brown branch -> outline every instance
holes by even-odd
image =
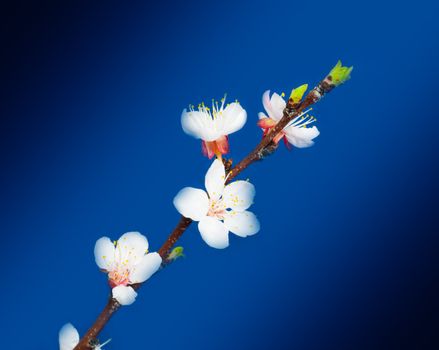
[[[180,221],[178,224],[171,234],[159,250],[158,252],[164,261],[165,260],[170,250],[182,235],[187,228],[189,227],[192,222],[192,220],[183,216],[182,215]]]
[[[110,297],[105,307],[100,314],[92,326],[83,337],[78,344],[73,350],[78,350],[93,349],[93,342],[101,331],[105,326],[108,322],[114,313],[119,309],[120,305],[116,300]]]
[[[317,85],[306,97],[302,103],[294,103],[291,99],[284,110],[282,119],[278,122],[253,150],[233,168],[228,172],[228,176],[226,182],[228,183],[255,161],[262,159],[266,155],[266,151],[273,144],[273,140],[284,128],[288,123],[303,112],[307,108],[311,105],[317,102],[327,93],[335,87],[335,85],[328,83],[327,77]],[[110,297],[109,301],[90,329],[86,333],[74,349],[75,350],[86,350],[93,349],[93,343],[102,330],[115,312],[119,309],[120,305],[116,300]],[[178,224],[158,251],[163,260],[167,259],[168,253],[192,222],[192,220],[182,216]],[[142,284],[131,285],[136,290],[140,288]]]

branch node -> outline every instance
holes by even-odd
[[[260,150],[257,154],[257,160],[262,160],[271,155],[277,150],[278,146],[278,144],[273,141],[271,141],[266,147]]]

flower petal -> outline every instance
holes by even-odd
[[[262,97],[262,101],[264,108],[265,109],[267,113],[269,118],[274,119],[272,105],[271,107],[270,94],[270,90],[268,90],[264,92]]]
[[[228,247],[229,244],[228,231],[224,224],[220,221],[215,218],[207,216],[201,220],[198,225],[199,230],[202,238],[208,245],[214,248],[221,249]]]
[[[221,160],[215,159],[211,166],[209,168],[206,174],[205,179],[205,187],[211,199],[218,199],[222,194],[224,189],[225,177],[225,170],[224,165]]]
[[[285,101],[281,96],[276,93],[273,93],[270,100],[273,114],[273,120],[274,118],[277,122],[278,121],[282,118],[283,114],[283,110],[284,110],[286,106],[286,102]]]
[[[132,304],[135,300],[137,296],[137,294],[135,290],[130,286],[119,285],[119,286],[114,287],[112,290],[112,297],[117,300],[119,304],[124,305],[128,305]]]
[[[181,122],[184,132],[196,138],[201,138],[201,136],[203,132],[204,126],[202,112],[194,111],[189,111],[189,112],[185,109],[182,113],[181,118]]]
[[[149,245],[146,237],[138,232],[127,232],[121,236],[117,242],[115,256],[116,260],[125,264],[127,268],[129,268],[139,263],[148,250]]]
[[[269,118],[260,118],[257,124],[260,128],[264,129],[268,129],[273,127],[277,124],[276,123],[273,119]]]
[[[239,130],[243,127],[246,122],[247,118],[247,114],[240,104],[235,102],[226,106],[226,107],[221,113],[220,117],[216,119],[217,123],[218,132],[224,135],[228,135],[235,132]]]
[[[131,270],[129,279],[131,283],[142,283],[148,279],[160,268],[162,261],[161,257],[158,253],[154,252],[145,255],[137,265]]]
[[[223,200],[226,208],[230,208],[236,211],[243,211],[250,207],[253,202],[253,199],[255,195],[255,188],[250,182],[239,180],[241,181],[236,181],[229,184],[224,188],[223,195]]]
[[[191,219],[195,221],[199,221],[207,215],[209,203],[209,200],[206,192],[200,189],[190,187],[186,187],[181,190],[174,198],[173,203],[178,212],[184,216]]]
[[[75,327],[70,323],[68,323],[63,326],[59,332],[59,344],[60,350],[73,350],[75,346],[79,343],[80,339],[79,334]]]
[[[107,237],[103,237],[98,239],[95,245],[94,252],[96,264],[102,269],[109,271],[111,270],[114,263],[115,255],[115,247],[112,241]]]
[[[184,132],[198,139],[201,139],[205,141],[213,141],[222,135],[217,131],[216,123],[211,117],[208,113],[200,111],[187,111],[186,109],[182,112],[181,121],[182,127]]]
[[[308,128],[291,126],[284,129],[285,135],[289,143],[298,148],[304,148],[312,146],[314,143],[312,140],[320,134],[319,130],[315,126]]]
[[[226,216],[224,221],[224,225],[232,232],[237,235],[241,237],[246,237],[257,233],[260,229],[260,225],[258,220],[256,216],[252,212],[246,211],[242,212],[230,211]]]
[[[258,118],[260,119],[269,118],[265,113],[261,112],[258,113]]]

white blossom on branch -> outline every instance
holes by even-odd
[[[183,130],[188,134],[198,139],[202,139],[202,146],[203,154],[210,159],[216,155],[219,159],[224,154],[229,153],[228,135],[240,130],[245,124],[247,117],[247,113],[238,102],[230,103],[225,106],[225,96],[221,101],[221,106],[216,102],[212,102],[212,110],[203,103],[198,106],[198,110],[194,110],[194,106],[190,106],[188,110],[184,110],[181,117],[181,122]]]
[[[60,350],[73,350],[79,342],[80,339],[79,334],[75,327],[70,323],[68,323],[63,326],[59,332],[59,344]],[[102,347],[109,343],[112,340],[110,339],[100,345],[96,339],[96,344],[93,345],[93,350],[103,350]]]
[[[282,138],[287,146],[290,144],[298,148],[304,148],[312,146],[314,143],[313,139],[317,137],[320,133],[316,126],[308,127],[308,125],[313,123],[317,120],[313,117],[308,115],[305,112],[292,120],[273,140],[277,144]],[[276,93],[273,93],[270,99],[270,92],[268,89],[263,95],[262,99],[263,105],[267,114],[260,112],[258,125],[264,130],[264,135],[282,119],[284,110],[286,106],[286,102],[281,96]]]
[[[70,323],[68,323],[63,326],[59,332],[59,346],[60,350],[72,350],[79,343],[80,337],[78,332],[74,326]]]
[[[96,243],[94,251],[96,263],[104,272],[108,273],[109,284],[112,288],[112,296],[122,305],[131,305],[135,300],[137,293],[130,285],[144,282],[152,276],[161,266],[162,259],[158,253],[148,253],[149,244],[147,238],[138,232],[129,232],[122,235],[117,242],[113,242],[107,237],[100,238]]]
[[[174,205],[179,212],[184,216],[198,222],[198,228],[202,238],[208,245],[214,248],[220,249],[228,247],[229,243],[229,231],[241,237],[246,237],[254,234],[258,232],[260,228],[259,221],[253,213],[246,210],[252,205],[255,193],[255,189],[253,185],[246,181],[235,181],[225,186],[225,169],[222,161],[216,159],[212,164],[206,174],[205,179],[205,185],[207,192],[203,190],[190,187],[183,188],[174,199]]]

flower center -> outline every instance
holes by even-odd
[[[226,209],[223,203],[222,199],[216,200],[211,199],[209,205],[209,209],[207,215],[209,216],[218,218],[220,220],[224,220],[225,215],[226,213]]]
[[[109,272],[108,276],[109,280],[109,283],[112,288],[119,285],[123,285],[125,286],[129,284],[129,275],[130,271],[126,268],[122,266],[118,265],[120,266],[116,266],[116,268]]]
[[[224,110],[226,95],[221,99],[221,104],[214,100],[212,100],[212,108],[210,108],[204,104],[204,102],[198,104],[198,111],[203,113],[210,117],[213,120],[217,119],[217,118],[222,116]],[[193,112],[194,110],[195,112],[195,108],[193,105],[189,105],[189,110]]]

